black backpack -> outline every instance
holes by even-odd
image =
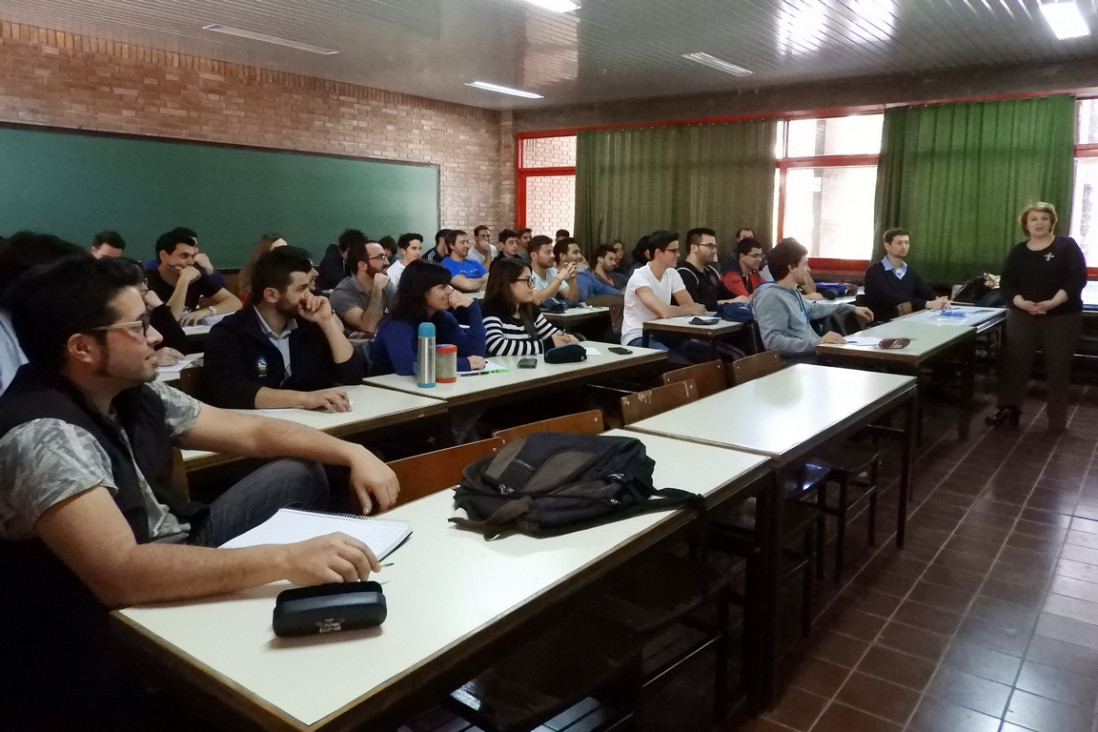
[[[654,461],[647,456],[643,443],[635,438],[558,433],[535,433],[507,444],[495,454],[478,460],[465,468],[462,480],[455,492],[455,505],[466,511],[468,518],[450,518],[452,522],[462,527],[481,531],[488,540],[514,529],[533,536],[554,536],[650,511],[688,506],[701,507],[704,500],[696,494],[676,489],[655,490],[652,483]]]

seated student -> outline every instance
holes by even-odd
[[[294,247],[280,247],[259,258],[254,271],[252,300],[247,307],[214,325],[207,338],[201,387],[210,404],[227,408],[248,409],[299,407],[341,412],[351,410],[346,392],[332,387],[338,384],[356,384],[366,375],[363,360],[344,335],[342,324],[326,298],[314,295],[308,291],[311,262],[308,252]]]
[[[328,508],[328,483],[318,462],[348,467],[352,488],[366,511],[391,507],[399,490],[394,473],[364,448],[287,421],[243,415],[210,407],[155,379],[153,349],[160,335],[149,326],[137,268],[116,259],[97,260],[85,255],[65,258],[23,276],[14,286],[11,320],[29,360],[0,400],[0,581],[20,596],[0,604],[0,621],[8,630],[3,655],[9,672],[0,691],[0,725],[6,729],[150,729],[163,723],[164,706],[152,708],[146,724],[135,724],[133,711],[145,694],[139,675],[125,672],[124,660],[109,642],[108,610],[113,607],[184,600],[238,591],[285,579],[300,585],[364,579],[380,566],[367,546],[339,533],[293,544],[226,550],[213,548],[272,516],[282,505]],[[207,506],[187,502],[170,487],[173,445],[276,460],[235,484]]]
[[[390,262],[396,261],[398,254],[398,248],[397,241],[390,235],[386,235],[377,240],[377,242],[385,252]]]
[[[624,243],[619,239],[613,239],[609,245],[613,250],[615,257],[616,263],[611,272],[612,283],[616,288],[624,290],[627,284],[629,275]]]
[[[737,240],[734,254],[726,259],[721,278],[722,283],[733,296],[748,301],[757,287],[767,281],[760,271],[763,259],[763,249],[762,244],[753,238],[748,237]]]
[[[350,273],[332,292],[330,298],[331,307],[349,331],[362,333],[369,337],[373,336],[385,312],[391,305],[397,289],[386,273],[390,266],[387,255],[379,242],[353,243],[348,251],[347,264]]]
[[[558,243],[565,239],[572,237],[568,229],[558,229],[555,234],[555,242],[553,243]]]
[[[422,256],[427,261],[439,264],[449,255],[449,251],[447,243],[447,237],[451,234],[451,229],[440,229],[435,236],[435,247]]]
[[[463,292],[478,292],[484,288],[487,280],[487,270],[480,263],[468,258],[470,244],[466,232],[459,230],[451,230],[445,240],[450,254],[440,263],[451,272],[452,276],[451,284],[455,290]]]
[[[534,288],[529,267],[518,261],[502,258],[492,263],[483,303],[483,317],[486,347],[488,356],[503,355],[537,355],[552,347],[577,342],[574,337],[561,331],[549,323],[533,303]]]
[[[401,255],[401,259],[390,264],[387,273],[394,288],[399,285],[400,278],[406,266],[421,258],[423,237],[421,234],[409,232],[402,235],[398,241],[398,248]]]
[[[835,314],[853,313],[863,324],[872,321],[874,315],[869,309],[848,304],[806,300],[797,288],[810,274],[806,249],[798,243],[782,240],[770,253],[768,259],[774,282],[764,283],[756,289],[752,298],[754,315],[765,347],[778,352],[784,359],[809,360],[814,356],[816,345],[820,343],[842,344],[846,340],[838,333],[830,331],[821,336],[813,328],[811,322]]]
[[[255,264],[259,258],[275,248],[289,245],[278,233],[264,233],[260,238],[245,264],[239,272],[237,283],[237,291],[242,302],[247,302],[251,289],[251,279]]]
[[[529,264],[528,245],[533,236],[531,228],[516,228],[515,230],[519,240],[519,245],[517,253],[518,258]]]
[[[157,366],[168,366],[179,362],[191,348],[186,334],[167,306],[148,286],[145,272],[135,260],[124,259],[138,269],[142,281],[139,290],[148,312],[150,325],[160,334],[162,340],[155,346]]]
[[[804,277],[804,282],[798,285],[798,289],[802,294],[805,300],[825,300],[824,296],[817,289],[814,281],[810,274]],[[765,282],[771,282],[775,279],[771,274],[768,265],[765,261],[760,272]],[[800,245],[798,241],[792,237],[785,237],[778,243],[790,243]]]
[[[149,287],[168,306],[176,320],[185,325],[197,324],[203,317],[237,311],[242,307],[241,301],[223,286],[219,287],[214,279],[196,263],[197,250],[191,237],[179,229],[166,233],[158,238],[157,247],[158,264],[156,268],[147,270],[146,277]],[[209,304],[199,310],[198,306],[200,298],[206,298]]]
[[[403,375],[414,375],[417,357],[417,333],[419,324],[430,321],[436,326],[436,344],[452,344],[458,347],[457,368],[462,371],[481,369],[485,363],[485,333],[478,302],[468,295],[451,288],[449,270],[437,264],[420,260],[409,265],[402,276],[395,303],[388,317],[381,323],[370,349],[372,371],[377,374],[395,373]]]
[[[122,257],[126,245],[124,239],[120,236],[118,232],[110,230],[104,230],[95,235],[90,251],[93,257],[97,258],[110,257]]]
[[[906,262],[910,244],[910,234],[904,229],[894,228],[884,232],[883,245],[886,255],[882,260],[873,263],[866,269],[864,285],[867,304],[882,321],[897,316],[897,308],[904,303],[910,304],[912,310],[940,310],[949,304],[948,298],[935,296],[933,291]]]
[[[474,228],[473,234],[472,245],[466,258],[484,265],[487,271],[491,263],[499,254],[499,249],[491,243],[491,233],[488,226],[481,224]]]
[[[649,261],[646,248],[647,242],[647,235],[641,237],[633,248],[631,255],[632,260],[625,269],[627,276],[627,283],[630,276],[638,269],[647,265]]]
[[[675,267],[678,257],[679,245],[678,234],[661,229],[645,237],[645,256],[648,263],[635,271],[630,278],[625,292],[621,344],[629,346],[641,346],[643,338],[643,322],[681,315],[703,315],[706,311],[702,304],[694,302]],[[658,338],[650,338],[649,347],[667,351],[676,343],[661,342]]]
[[[499,243],[498,250],[500,258],[510,258],[525,262],[524,258],[520,256],[520,240],[517,233],[510,229],[504,229],[499,233],[498,238]]]
[[[584,269],[577,274],[576,279],[579,301],[586,301],[592,297],[603,295],[622,295],[624,291],[615,286],[612,276],[612,271],[617,261],[615,252],[611,247],[604,245],[594,250],[595,266]]]
[[[197,232],[187,227],[180,226],[173,229],[171,233],[175,236],[182,237],[189,241],[194,248],[194,262],[212,281],[216,288],[228,288],[220,272],[216,269],[207,255],[200,250]],[[153,258],[146,263],[145,269],[155,269],[159,263],[159,258]]]
[[[318,274],[315,287],[324,292],[334,289],[347,276],[346,265],[347,252],[352,243],[364,242],[368,239],[364,233],[356,229],[347,229],[340,236],[337,244],[329,244],[317,268]]]
[[[681,277],[685,287],[695,302],[703,304],[707,310],[715,311],[720,303],[745,301],[749,298],[737,297],[726,288],[716,268],[712,265],[717,249],[714,230],[705,228],[697,228],[689,231],[686,239],[688,250],[686,258],[680,260],[677,270]]]
[[[559,270],[554,266],[555,258],[554,254],[555,246],[548,236],[539,235],[532,238],[527,246],[535,292],[533,302],[538,305],[545,298],[553,297],[578,300],[578,290],[574,282],[576,268],[571,262],[567,263]]]

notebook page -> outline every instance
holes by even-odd
[[[336,532],[341,532],[358,539],[370,547],[379,560],[390,553],[412,533],[408,522],[363,517],[341,514],[328,514],[283,508],[265,522],[223,544],[221,548],[240,548],[268,544],[285,544],[303,541]]]

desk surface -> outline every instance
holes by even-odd
[[[116,611],[113,618],[137,635],[129,638],[162,663],[233,704],[266,728],[320,726],[348,713],[347,719],[366,726],[384,700],[411,694],[426,681],[452,670],[464,655],[580,589],[597,573],[623,562],[686,523],[692,515],[688,511],[650,513],[546,540],[514,535],[488,542],[478,534],[455,528],[445,520],[451,515],[452,493],[445,491],[394,509],[386,517],[410,521],[414,533],[407,543],[389,556],[394,565],[377,576],[387,597],[388,619],[379,629],[292,640],[277,639],[270,628],[274,599],[289,583],[278,583],[210,600]],[[656,462],[656,487],[672,486],[706,495],[727,494],[749,484],[768,461],[758,456],[655,436],[616,432],[641,439]]]
[[[891,322],[920,323],[941,326],[966,327],[975,327],[982,330],[989,326],[1004,321],[1006,312],[1005,308],[987,308],[955,305],[944,311],[926,309],[896,318]]]
[[[547,321],[560,328],[567,328],[586,321],[609,317],[609,308],[597,306],[582,306],[575,308],[571,308],[562,313],[542,313]]]
[[[352,411],[343,413],[332,413],[300,409],[234,410],[242,413],[294,422],[338,436],[379,428],[402,422],[443,413],[446,409],[443,402],[420,393],[415,395],[361,385],[338,387],[346,391],[352,402]],[[198,450],[184,450],[181,455],[188,470],[234,460],[235,456]]]
[[[881,349],[871,345],[851,345],[819,344],[816,348],[817,353],[829,359],[898,364],[910,367],[916,367],[945,350],[960,344],[967,338],[974,337],[975,329],[956,327],[941,327],[933,323],[913,322],[898,319],[893,321],[864,330],[849,337],[861,341],[900,337],[911,339],[909,345],[901,349]]]
[[[438,384],[432,388],[421,388],[417,386],[415,377],[392,374],[365,378],[365,384],[445,400],[448,406],[457,406],[554,384],[586,379],[590,377],[666,359],[666,353],[655,349],[631,348],[632,354],[620,355],[610,353],[608,349],[617,345],[586,340],[582,345],[599,350],[599,355],[589,355],[586,361],[566,364],[545,364],[543,355],[538,357],[538,365],[531,369],[518,369],[519,356],[491,356],[490,361],[509,368],[507,372],[488,373],[474,376],[458,377],[454,384]]]
[[[719,319],[717,323],[712,325],[695,325],[688,322],[697,316],[676,316],[669,318],[651,320],[643,323],[643,330],[648,331],[677,333],[700,338],[714,338],[743,330],[749,324]],[[716,317],[715,313],[707,313],[705,317]]]
[[[685,440],[761,454],[781,462],[793,459],[850,422],[913,390],[916,384],[915,377],[805,364],[798,364],[630,425],[628,430],[678,437]]]

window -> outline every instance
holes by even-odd
[[[1098,99],[1086,99],[1077,101],[1075,167],[1070,234],[1076,239],[1084,253],[1089,268],[1098,268]]]
[[[776,191],[778,238],[794,237],[808,249],[810,257],[817,258],[868,261],[873,251],[873,221],[877,163],[883,126],[883,114],[825,118],[797,119],[780,122],[777,142],[778,184]]]
[[[575,213],[575,184],[576,138],[574,134],[535,137],[520,137],[517,184],[517,211],[519,227],[530,227],[535,235],[544,234],[551,236],[560,228],[574,231]]]

